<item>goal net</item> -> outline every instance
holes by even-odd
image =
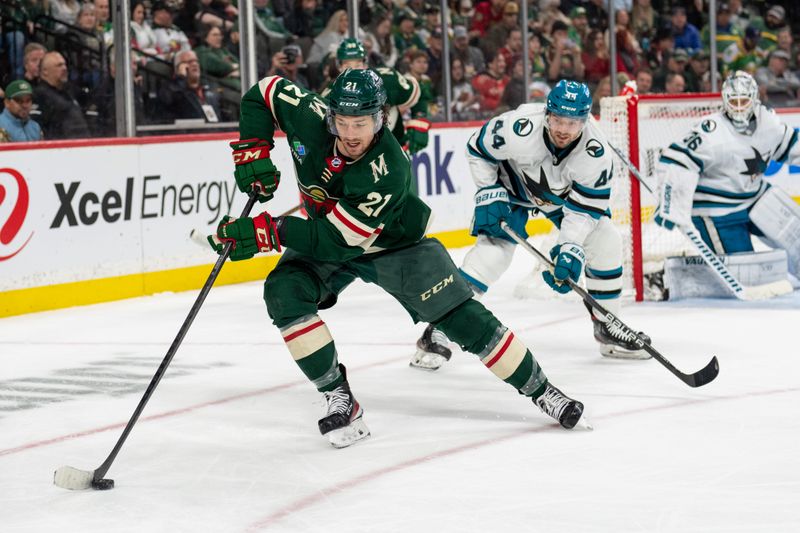
[[[600,125],[610,143],[626,155],[637,168],[650,189],[657,191],[658,182],[655,173],[655,167],[662,150],[672,142],[682,139],[700,118],[720,110],[722,106],[720,95],[709,93],[672,95],[640,95],[602,98]],[[640,301],[645,297],[644,277],[648,274],[662,269],[665,257],[696,253],[681,232],[664,230],[652,221],[657,201],[629,172],[628,167],[615,156],[614,175],[611,198],[612,217],[623,237],[624,295]]]

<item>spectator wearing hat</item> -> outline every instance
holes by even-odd
[[[65,58],[58,52],[48,52],[43,56],[40,66],[40,83],[34,90],[34,101],[37,106],[37,120],[41,126],[45,137],[49,139],[65,139],[88,138],[90,134],[82,109],[74,98],[68,85],[68,70]]]
[[[440,28],[434,28],[427,40],[428,69],[426,74],[430,79],[432,83],[435,94],[442,94],[443,89],[441,85],[443,62],[443,35]]]
[[[425,16],[420,28],[416,31],[424,43],[427,43],[430,36],[435,29],[441,30],[441,21],[442,23],[440,8],[437,6],[428,5],[424,10]]]
[[[568,38],[567,25],[560,20],[553,21],[551,32],[551,45],[548,51],[548,62],[549,66],[548,77],[548,81],[553,82],[563,79],[575,79],[582,80],[584,77],[584,67],[581,56],[580,46],[576,43]]]
[[[724,76],[737,70],[742,70],[754,75],[757,70],[763,63],[761,54],[758,49],[758,43],[760,39],[760,31],[755,25],[751,25],[746,28],[743,43],[743,47],[735,59],[729,63],[727,71],[722,72]]]
[[[18,142],[37,141],[42,139],[42,131],[38,123],[30,118],[31,111],[33,104],[33,88],[25,79],[11,81],[5,89],[4,103],[5,107],[0,115],[0,142]]]
[[[800,80],[797,75],[788,68],[792,57],[785,51],[776,49],[771,52],[766,67],[760,67],[755,76],[759,86],[760,99],[764,102],[776,107],[796,106],[800,95]]]
[[[687,21],[686,9],[682,7],[676,7],[672,9],[671,26],[675,48],[684,48],[690,55],[702,47],[700,33],[697,27]]]
[[[700,50],[691,56],[688,66],[685,70],[684,75],[686,86],[686,92],[703,92],[703,79],[705,75],[710,69],[710,54],[704,50]]]
[[[477,3],[474,14],[472,18],[471,31],[476,35],[481,38],[485,37],[490,28],[495,24],[501,23],[503,17],[504,7],[508,0],[490,0]]]
[[[490,112],[497,109],[501,101],[506,86],[509,82],[510,78],[506,73],[506,68],[504,56],[498,52],[493,55],[487,56],[487,65],[486,70],[480,73],[472,79],[472,84],[479,98],[481,112]]]
[[[177,52],[191,50],[192,48],[188,38],[182,30],[173,24],[173,14],[167,4],[162,2],[158,2],[153,5],[151,12],[153,21],[152,26],[153,32],[156,38],[156,46],[159,51],[159,58],[172,63]]]
[[[774,5],[768,9],[761,29],[760,39],[758,43],[758,49],[761,55],[762,59],[767,57],[769,53],[777,48],[778,44],[777,34],[783,28],[787,26],[785,9],[780,5]]]
[[[497,50],[504,46],[511,31],[520,27],[519,6],[514,2],[507,2],[503,9],[503,16],[500,22],[492,25],[486,33],[485,38],[481,39],[481,47],[484,52],[489,52]],[[508,64],[509,68],[512,64]]]
[[[689,60],[689,55],[685,49],[677,48],[669,56],[665,65],[654,74],[653,87],[654,92],[664,92],[668,75],[677,73],[683,75]]]
[[[717,5],[716,30],[716,45],[718,64],[722,66],[731,63],[736,57],[743,44],[744,32],[737,26],[733,25],[729,4],[723,2]],[[706,24],[703,28],[701,34],[701,40],[705,49],[710,50],[710,24]]]
[[[453,58],[457,58],[462,61],[467,79],[472,79],[477,73],[482,72],[485,68],[485,62],[484,55],[480,49],[469,44],[469,36],[466,28],[462,26],[456,26],[454,29],[453,48],[451,54]]]
[[[570,13],[571,24],[568,30],[568,37],[576,43],[584,43],[589,35],[591,28],[590,28],[586,10],[583,6],[573,7]]]

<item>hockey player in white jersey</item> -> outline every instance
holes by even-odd
[[[657,168],[659,179],[659,202],[654,221],[669,230],[677,226],[695,226],[703,239],[718,255],[754,251],[751,235],[761,236],[768,245],[787,250],[789,271],[796,276],[800,265],[800,209],[783,191],[764,182],[763,175],[771,160],[783,163],[800,163],[800,145],[797,131],[783,123],[773,111],[759,103],[757,82],[748,74],[737,70],[725,80],[722,90],[723,110],[702,119],[681,139],[671,143],[661,154]]]
[[[490,120],[469,138],[467,156],[473,179],[478,187],[471,232],[478,240],[466,256],[460,270],[477,295],[483,294],[509,267],[517,244],[500,228],[500,221],[505,220],[520,235],[527,237],[525,226],[530,214],[541,213],[554,223],[559,230],[556,246],[549,252],[555,263],[553,271],[542,272],[546,283],[555,291],[563,294],[572,290],[565,281],[569,278],[576,282],[585,270],[587,292],[615,314],[619,313],[622,284],[622,239],[610,219],[609,202],[613,173],[611,151],[607,148],[605,137],[589,114],[593,102],[588,87],[582,83],[561,79],[548,95],[547,104],[525,104]],[[650,357],[621,332],[592,315],[595,337],[604,356],[627,358],[646,358]],[[417,343],[417,351],[410,362],[411,366],[435,370],[450,357],[447,338],[430,325]]]

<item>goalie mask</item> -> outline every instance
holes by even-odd
[[[729,76],[725,81],[722,88],[722,96],[724,112],[731,121],[738,132],[742,133],[747,130],[756,107],[759,102],[758,97],[758,85],[751,75],[743,71],[736,71]]]
[[[327,111],[327,123],[329,132],[337,136],[339,135],[334,118],[337,114],[345,116],[371,116],[374,124],[373,133],[377,134],[383,126],[383,109],[386,102],[386,93],[381,78],[373,71],[368,69],[362,70],[347,69],[335,80],[328,98],[329,104]]]

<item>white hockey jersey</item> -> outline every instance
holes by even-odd
[[[479,188],[500,184],[508,190],[512,203],[538,209],[560,227],[558,243],[571,242],[582,244],[602,216],[610,216],[609,203],[613,173],[613,161],[604,136],[594,119],[590,117],[579,138],[564,149],[558,149],[551,142],[544,128],[545,108],[543,104],[524,104],[515,110],[504,113],[490,120],[469,138],[467,156],[473,179]]]
[[[756,128],[751,135],[737,132],[729,119],[720,112],[710,115],[694,125],[682,139],[671,144],[663,151],[659,159],[659,165],[676,165],[698,174],[699,178],[692,197],[691,216],[721,216],[750,207],[761,195],[767,187],[763,175],[770,161],[774,160],[778,162],[793,161],[800,157],[800,145],[797,131],[784,124],[773,111],[758,104],[755,112]]]

